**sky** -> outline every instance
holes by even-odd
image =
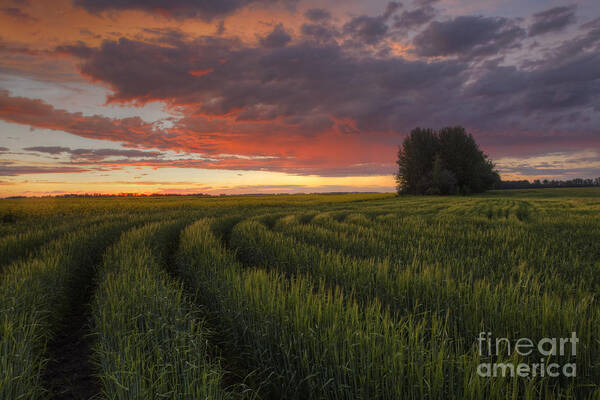
[[[563,179],[600,177],[600,3],[596,0],[405,0],[401,1],[307,0],[0,0],[0,197],[98,193],[229,194],[358,191],[394,191],[397,150],[404,137],[414,128],[463,125],[495,163],[503,179]]]

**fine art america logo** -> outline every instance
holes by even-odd
[[[482,377],[523,377],[527,378],[542,377],[557,377],[561,376],[576,377],[576,362],[565,362],[563,360],[572,361],[576,354],[576,347],[579,340],[576,336],[576,332],[572,332],[570,337],[556,338],[543,338],[536,342],[528,338],[523,337],[512,341],[507,338],[493,338],[491,332],[480,332],[477,339],[479,346],[479,355],[483,358],[497,359],[501,357],[512,357],[517,356],[526,357],[528,361],[515,363],[510,361],[480,363],[477,368],[478,375]],[[534,360],[535,362],[528,362]]]

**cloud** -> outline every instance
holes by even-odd
[[[3,90],[0,94],[0,119],[10,122],[24,124],[36,128],[59,130],[87,138],[120,142],[130,146],[168,150],[183,151],[193,155],[187,158],[167,159],[160,152],[131,149],[73,149],[61,146],[29,146],[25,150],[54,155],[67,154],[72,157],[66,166],[100,166],[121,169],[127,166],[170,167],[243,170],[267,170],[311,175],[338,176],[351,171],[356,175],[367,175],[392,172],[394,148],[356,136],[340,141],[341,133],[330,132],[308,141],[291,125],[284,125],[271,127],[267,124],[243,123],[221,120],[215,125],[216,132],[205,124],[209,121],[194,115],[189,115],[176,122],[171,130],[157,131],[154,125],[145,123],[139,119],[112,119],[96,116],[87,116],[56,109],[40,100],[13,97]],[[389,149],[390,161],[381,162],[381,153]],[[11,167],[4,170],[16,175],[21,171]],[[334,145],[338,153],[331,158],[329,152]],[[302,125],[306,121],[287,121]],[[309,119],[305,123],[315,123]]]
[[[61,153],[70,151],[70,148],[66,147],[56,146],[38,146],[34,147],[29,147],[22,149],[28,151],[40,152],[55,155],[61,154]]]
[[[362,162],[358,163],[347,159],[345,163],[340,164],[342,153],[338,160],[329,160],[318,155],[309,156],[300,153],[298,158],[274,157],[252,157],[222,154],[210,158],[192,157],[175,159],[155,158],[110,158],[106,157],[74,158],[68,161],[56,161],[55,167],[82,168],[90,168],[81,171],[96,170],[121,170],[127,167],[170,168],[190,168],[247,171],[267,171],[288,173],[298,175],[317,175],[327,177],[391,175],[394,169],[394,163],[390,156],[389,162]],[[378,157],[381,158],[381,150]],[[392,156],[394,151],[390,152]]]
[[[407,10],[403,11],[401,15],[394,17],[394,27],[398,28],[404,31],[407,31],[421,26],[431,21],[435,17],[437,13],[435,9],[430,5],[423,5],[423,6],[413,10]]]
[[[0,92],[0,120],[69,133],[82,137],[119,143],[95,149],[54,146],[32,146],[28,150],[66,164],[60,167],[92,168],[165,167],[264,170],[327,176],[392,174],[397,145],[414,126],[465,125],[491,155],[525,154],[600,146],[600,102],[600,24],[594,15],[586,15],[585,25],[575,26],[575,6],[555,7],[525,19],[490,17],[487,6],[442,3],[434,0],[380,3],[380,10],[353,5],[345,11],[314,2],[293,14],[268,13],[261,8],[295,3],[287,0],[176,0],[169,2],[154,0],[77,0],[77,4],[96,14],[107,13],[106,24],[82,24],[57,28],[48,23],[52,15],[31,14],[40,18],[40,36],[69,39],[53,50],[56,40],[45,42],[8,31],[0,43],[0,72],[13,93],[31,93],[31,85],[10,76],[46,81],[39,95],[54,99],[52,103]],[[133,106],[158,101],[173,117],[152,124],[139,118],[108,118],[94,99],[108,89],[107,104]],[[71,112],[77,104],[49,87],[65,83],[70,89],[95,92],[84,109],[95,109],[98,115]],[[0,16],[7,22],[30,9],[15,3],[0,7]],[[65,9],[65,21],[76,21],[85,11]],[[487,16],[461,15],[467,10],[479,10]],[[159,16],[194,19],[189,21],[167,20]],[[549,40],[541,34],[560,31]],[[120,12],[127,10],[144,11],[150,14]],[[106,113],[121,114],[115,107]],[[3,155],[19,156],[6,150]],[[19,11],[6,11],[9,5]]]
[[[307,10],[304,14],[306,18],[312,22],[322,22],[327,21],[331,19],[331,14],[328,10],[321,8],[314,8]]]
[[[307,39],[313,41],[325,44],[332,41],[341,36],[341,33],[337,27],[332,25],[325,21],[320,23],[306,23],[301,26],[301,34],[303,35],[303,39]]]
[[[416,36],[413,42],[417,55],[431,57],[456,55],[470,57],[485,55],[494,55],[508,48],[512,48],[519,45],[518,39],[523,38],[525,31],[508,18],[475,16],[460,16],[444,22],[434,21],[422,32]]]
[[[271,194],[278,193],[282,194],[287,193],[324,193],[357,192],[391,192],[395,190],[392,186],[371,185],[367,185],[359,187],[348,185],[298,185],[239,185],[227,188],[215,188],[209,192],[234,194],[239,193]],[[177,193],[177,189],[173,189],[173,192]]]
[[[353,39],[369,45],[374,45],[380,42],[385,36],[389,29],[386,23],[386,18],[379,16],[374,17],[365,15],[361,15],[352,19],[344,25],[344,32],[350,35]]]
[[[377,176],[386,175],[390,176],[394,173],[395,165],[394,161],[386,162],[370,162],[339,166],[332,165],[325,160],[308,160],[304,159],[299,162],[293,160],[271,159],[264,160],[232,159],[223,158],[216,160],[191,159],[187,160],[121,160],[92,162],[79,162],[74,164],[85,166],[104,167],[112,169],[121,169],[125,167],[180,168],[210,169],[244,171],[265,171],[286,173],[295,175],[329,177],[364,176]]]
[[[324,42],[300,38],[284,47],[250,47],[232,39],[210,37],[173,41],[168,46],[124,39],[104,42],[101,46],[83,52],[81,71],[94,80],[106,83],[114,90],[108,101],[128,102],[163,101],[180,110],[184,115],[163,141],[164,145],[212,155],[220,146],[231,147],[236,139],[242,144],[231,153],[248,154],[255,150],[244,150],[250,140],[282,138],[280,147],[264,154],[278,155],[286,147],[284,137],[294,143],[302,137],[315,137],[327,132],[362,135],[366,141],[376,133],[402,134],[419,125],[438,127],[460,123],[476,132],[489,132],[503,137],[509,132],[541,132],[561,129],[575,143],[589,142],[588,136],[597,133],[598,116],[592,111],[599,105],[598,56],[594,51],[598,34],[593,27],[586,29],[576,41],[567,41],[552,52],[556,59],[546,55],[545,62],[534,63],[525,68],[501,66],[494,62],[485,62],[473,70],[469,61],[516,45],[516,37],[524,37],[524,31],[507,18],[459,17],[444,23],[433,22],[416,41],[433,38],[426,46],[415,50],[430,55],[460,55],[457,59],[423,61],[388,55],[381,56],[355,49],[335,40]],[[571,57],[560,59],[570,42]],[[200,75],[189,71],[212,71]],[[459,40],[463,35],[469,35],[468,41]],[[540,135],[537,145],[544,146]],[[308,24],[322,27],[328,24]]]
[[[141,158],[159,158],[163,156],[163,153],[159,152],[155,152],[129,149],[125,150],[117,149],[72,149],[67,147],[51,146],[35,146],[25,148],[22,150],[56,155],[64,153],[68,154],[75,159],[95,160],[97,161],[112,157]]]
[[[585,122],[589,133],[598,132],[587,118],[591,118],[590,112],[595,108],[600,107],[600,99],[598,94],[600,89],[600,54],[591,53],[582,53],[570,58],[550,63],[544,63],[531,70],[521,70],[514,67],[495,67],[490,69],[476,82],[469,89],[469,93],[491,101],[486,106],[493,112],[500,112],[504,115],[515,117],[519,115],[540,116],[545,113],[549,127],[572,129],[579,123]],[[542,127],[540,119],[528,118],[532,125]]]
[[[18,20],[21,22],[35,22],[39,21],[38,19],[24,12],[20,9],[16,7],[7,7],[0,9],[0,13],[1,12],[5,15],[13,19]]]
[[[274,28],[269,34],[265,36],[260,38],[260,42],[262,46],[270,48],[282,47],[286,45],[292,39],[290,35],[285,30],[282,24],[277,24]]]
[[[575,23],[576,19],[575,15],[576,5],[571,6],[555,7],[539,13],[534,14],[532,23],[529,28],[529,37],[562,30],[569,25]]]
[[[89,47],[82,41],[78,41],[76,44],[64,45],[57,46],[55,50],[55,54],[67,54],[72,55],[76,57],[82,58],[86,58],[92,56],[93,50]]]
[[[0,152],[8,152],[10,149],[6,147],[0,147]]]
[[[138,117],[134,117],[119,119],[113,119],[98,115],[85,116],[81,113],[72,113],[64,110],[56,109],[52,106],[40,100],[11,96],[7,90],[0,90],[0,119],[10,122],[28,125],[36,128],[65,131],[86,138],[108,140],[118,142],[126,142],[134,144],[142,142],[149,146],[154,143],[155,147],[166,147],[168,142],[168,137],[162,135],[155,125],[144,121]]]
[[[168,1],[158,0],[75,0],[74,3],[92,13],[98,13],[110,11],[138,10],[156,14],[170,16],[176,18],[198,18],[209,21],[215,18],[230,15],[241,9],[251,5],[259,5],[266,6],[280,2],[291,4],[295,3],[295,0],[182,0],[172,0]]]
[[[222,35],[224,34],[226,30],[225,23],[222,19],[217,25],[216,31],[216,35]]]
[[[90,37],[96,39],[100,39],[101,37],[101,35],[95,34],[93,32],[86,28],[82,28],[84,29],[80,29],[79,32],[81,35]]]
[[[227,114],[247,120],[250,112],[257,118],[285,127],[283,118],[294,117],[296,121],[326,114],[338,119],[353,118],[361,130],[389,130],[397,117],[414,113],[416,95],[420,97],[444,88],[460,85],[465,78],[460,74],[467,67],[458,61],[423,62],[394,57],[389,58],[355,57],[337,42],[319,43],[308,41],[277,48],[251,48],[240,46],[237,42],[212,38],[200,38],[193,41],[176,43],[169,47],[123,39],[116,42],[105,42],[88,57],[83,59],[82,72],[95,80],[105,82],[114,89],[108,101],[147,101],[160,100],[179,105],[195,105],[195,114],[220,116]],[[188,73],[197,70],[213,70],[208,74],[198,77]],[[223,130],[222,124],[207,129],[214,131]],[[394,116],[393,109],[401,112]]]
[[[392,1],[387,4],[383,17],[387,19],[388,18],[392,16],[395,12],[402,8],[402,4],[400,2]]]
[[[66,81],[75,82],[84,82],[71,60],[65,57],[56,57],[55,52],[38,46],[32,46],[26,42],[10,40],[5,40],[4,37],[0,37],[0,74],[5,76],[22,77],[44,82],[51,82],[54,84],[61,84]]]
[[[402,6],[397,2],[389,2],[383,15],[375,16],[361,15],[353,18],[343,26],[343,31],[347,34],[354,40],[369,45],[376,45],[384,39],[389,29],[387,22],[392,15]]]
[[[178,151],[190,154],[191,159],[176,162],[191,168],[261,169],[308,174],[328,175],[392,173],[395,148],[404,134],[416,126],[465,125],[493,156],[523,146],[524,151],[534,152],[567,145],[597,145],[599,121],[598,32],[595,24],[582,26],[574,38],[541,46],[534,57],[519,64],[511,58],[500,64],[497,56],[515,48],[527,34],[513,19],[469,16],[427,23],[415,17],[415,24],[425,24],[423,32],[414,39],[415,49],[405,57],[389,50],[397,32],[391,25],[407,14],[394,3],[378,16],[355,16],[344,23],[321,12],[310,12],[297,35],[278,24],[261,40],[249,43],[235,37],[210,35],[195,37],[174,29],[147,27],[137,39],[106,40],[95,46],[81,42],[60,46],[55,52],[75,58],[84,77],[111,89],[107,102],[137,105],[152,101],[163,102],[175,116],[165,125],[134,118],[118,119],[68,112],[38,100],[10,96],[7,92],[0,92],[0,119],[39,128],[60,130],[84,137],[123,143],[126,147]],[[108,157],[91,153],[73,160],[84,164],[94,159],[114,165],[166,166],[170,161],[157,156],[118,154]],[[431,3],[421,3],[417,7],[432,7]],[[77,157],[70,148],[69,157]]]
[[[16,176],[28,174],[69,173],[79,173],[89,171],[89,170],[83,168],[77,167],[49,166],[22,166],[0,165],[0,176]]]
[[[507,157],[499,158],[496,162],[499,171],[505,175],[516,177],[522,176],[529,177],[598,177],[600,169],[600,152],[592,150],[584,150],[586,151],[567,152],[563,151],[553,152],[533,157]]]

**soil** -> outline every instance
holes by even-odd
[[[89,303],[93,289],[83,290],[82,298],[74,298],[68,313],[53,341],[48,344],[47,353],[50,359],[46,367],[44,376],[45,386],[49,391],[49,397],[52,399],[79,400],[99,398],[102,386],[99,379],[95,376],[96,371],[91,360],[93,338],[90,334],[89,322],[90,314]]]

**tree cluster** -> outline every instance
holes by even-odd
[[[464,128],[458,126],[442,128],[438,132],[431,129],[414,128],[404,140],[398,152],[398,172],[396,178],[399,193],[416,194],[453,194],[458,193],[465,194],[482,192],[495,186],[501,180],[492,162],[479,148],[473,137],[466,132]]]

